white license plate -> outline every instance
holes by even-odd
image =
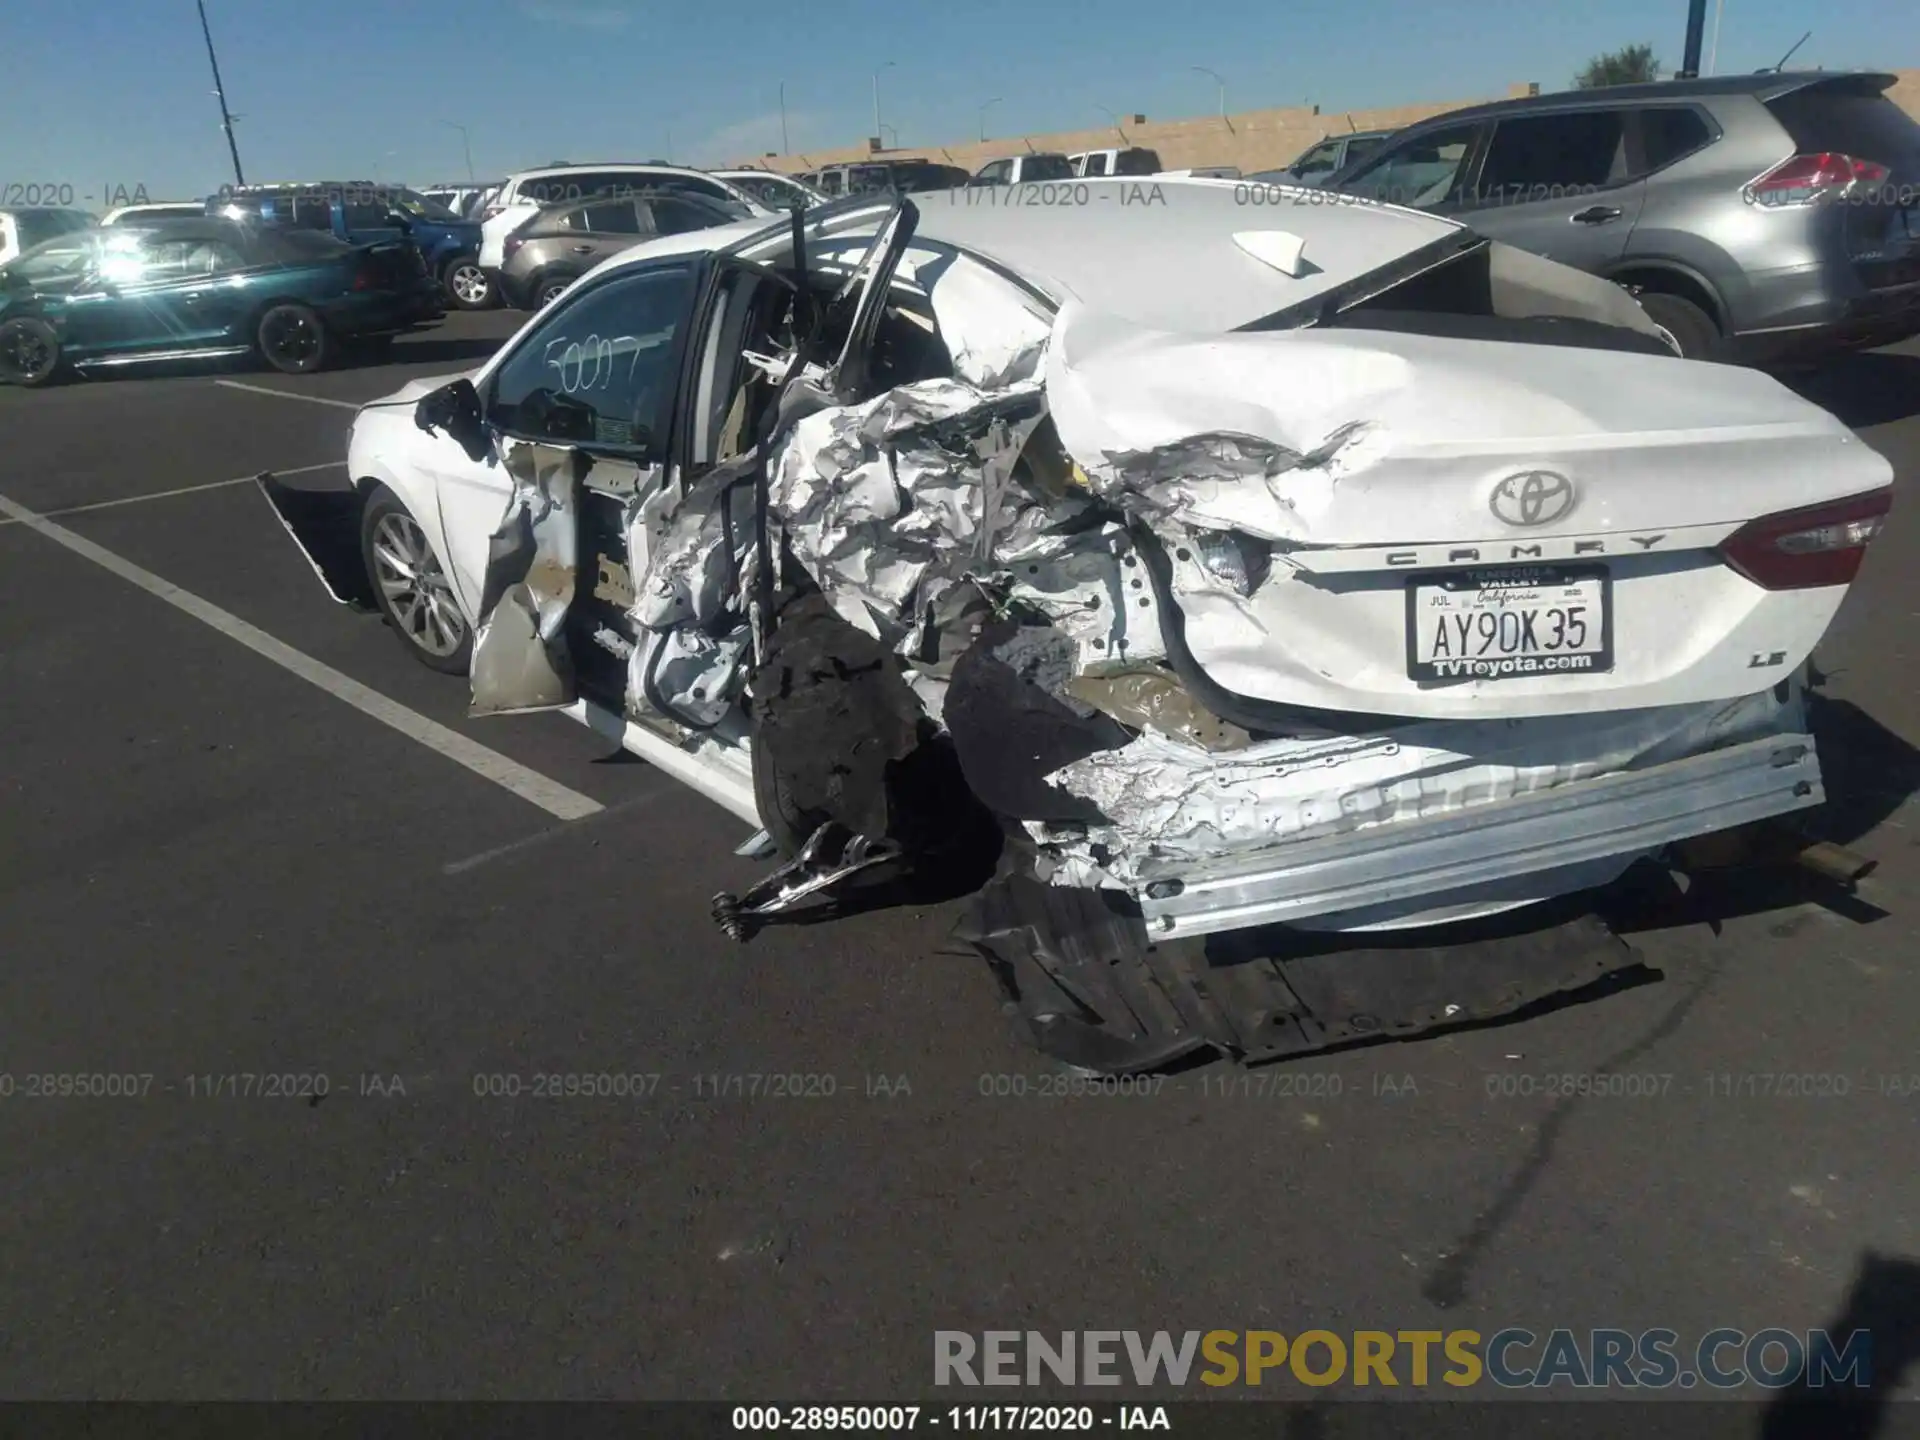
[[[1410,579],[1407,586],[1407,660],[1410,679],[1443,682],[1559,674],[1603,673],[1612,669],[1611,583],[1604,568],[1528,566],[1454,572]]]

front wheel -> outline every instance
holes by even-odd
[[[19,316],[0,324],[0,381],[34,388],[48,383],[59,371],[61,362],[59,338],[52,326],[37,317]]]
[[[449,674],[464,674],[470,671],[472,633],[454,595],[449,578],[417,521],[395,494],[381,485],[371,491],[362,513],[362,555],[380,609],[404,647],[416,660],[432,669]]]
[[[269,366],[284,373],[297,374],[311,373],[324,367],[331,357],[332,343],[324,324],[315,312],[303,305],[287,303],[272,306],[263,313],[256,328],[256,347]]]
[[[455,306],[460,309],[474,311],[489,309],[495,304],[495,286],[474,257],[455,257],[442,272],[442,284]]]

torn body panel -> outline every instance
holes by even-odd
[[[1255,924],[1343,917],[1339,929],[1417,918],[1429,924],[1440,910],[1480,913],[1608,882],[1634,860],[1680,838],[1817,804],[1823,791],[1800,692],[1791,688],[1729,703],[1546,719],[1423,723],[1373,735],[1261,742],[1223,755],[1147,732],[1122,749],[1094,752],[1053,774],[1054,784],[1096,806],[1109,823],[1067,831],[1034,823],[1027,829],[1068,880],[1124,887],[1167,933],[1200,933]]]
[[[492,538],[471,664],[471,713],[475,717],[564,707],[577,699],[575,673],[562,629],[578,583],[581,482],[592,460],[578,449],[509,440],[502,442],[501,459],[514,484],[507,512]]]

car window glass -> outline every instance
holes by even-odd
[[[390,213],[385,205],[360,201],[345,203],[345,223],[350,230],[389,228],[392,224]]]
[[[598,234],[639,236],[643,232],[632,200],[623,199],[592,204],[573,212],[580,220],[573,228],[584,229]]]
[[[1050,181],[1073,178],[1072,166],[1063,155],[1035,155],[1026,157],[1023,167],[1022,181]]]
[[[1343,163],[1352,163],[1377,149],[1382,142],[1382,137],[1348,139]]]
[[[1345,192],[1390,203],[1415,207],[1440,204],[1447,199],[1470,152],[1478,128],[1471,124],[1428,132],[1382,151],[1370,164],[1339,186]]]
[[[1108,157],[1103,153],[1091,153],[1086,158],[1085,175],[1091,177],[1106,176],[1108,172]]]
[[[654,233],[668,235],[711,228],[734,218],[720,207],[682,196],[663,195],[654,197],[648,204],[652,216]]]
[[[1690,107],[1646,107],[1637,112],[1641,131],[1642,173],[1656,170],[1708,143],[1713,135],[1708,123],[1698,111]]]
[[[1293,168],[1293,173],[1298,176],[1330,173],[1335,167],[1339,151],[1339,141],[1331,141],[1315,146],[1299,159]]]
[[[290,203],[291,223],[300,228],[331,231],[333,223],[331,202],[323,197],[307,196],[297,196],[290,201],[283,199],[279,202],[281,214],[287,213]]]
[[[1159,160],[1156,152],[1143,149],[1131,149],[1121,153],[1114,168],[1115,175],[1139,176],[1156,173],[1159,167]]]
[[[490,386],[489,415],[509,433],[523,437],[657,451],[664,442],[674,396],[674,344],[692,305],[695,278],[689,266],[623,272],[561,301],[504,363]]]
[[[1577,196],[1625,178],[1624,114],[1619,110],[1517,116],[1497,122],[1477,188],[1479,203],[1514,203]]]

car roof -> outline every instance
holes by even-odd
[[[1230,180],[1147,177],[1088,180],[1090,203],[1068,207],[971,205],[965,190],[928,192],[912,197],[920,216],[915,239],[960,249],[1015,274],[1062,303],[1071,300],[1164,330],[1212,333],[1230,330],[1293,306],[1430,244],[1468,233],[1455,221],[1417,211],[1365,201],[1336,206],[1307,205],[1251,213]],[[653,241],[622,251],[600,268],[618,268],[675,253],[754,250],[781,242],[791,223],[750,220]],[[887,200],[857,197],[808,211],[809,245],[840,250],[861,244],[890,208]],[[1248,254],[1234,239],[1239,233],[1282,230],[1303,239],[1307,272],[1296,278]]]
[[[602,164],[571,164],[556,166],[538,167],[511,173],[503,184],[512,184],[516,182],[553,175],[563,175],[583,171],[603,171],[704,176],[710,173],[689,167],[653,162],[610,162]]]
[[[1422,128],[1439,121],[1454,123],[1475,119],[1544,109],[1611,108],[1629,104],[1670,103],[1717,96],[1750,96],[1763,102],[1812,86],[1869,86],[1882,91],[1898,83],[1899,77],[1882,71],[1807,71],[1803,72],[1768,72],[1608,86],[1589,90],[1569,90],[1488,103],[1449,111],[1415,123]]]

